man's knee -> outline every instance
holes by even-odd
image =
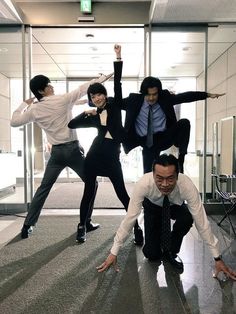
[[[154,247],[147,247],[149,246],[145,244],[142,250],[145,257],[149,259],[150,260],[154,261],[160,259],[161,257],[161,249],[158,249],[157,246],[154,250]]]
[[[191,124],[190,126],[190,121],[187,119],[181,119],[176,123],[180,126],[179,127],[186,129],[184,130],[190,130]]]
[[[191,214],[189,213],[185,213],[181,218],[177,219],[173,226],[173,230],[180,232],[185,235],[185,234],[189,233],[188,232],[191,228],[193,224],[193,219]]]

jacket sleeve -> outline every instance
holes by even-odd
[[[114,94],[115,104],[119,106],[121,106],[122,98],[122,89],[121,78],[122,74],[123,62],[121,61],[115,61],[114,64]]]
[[[191,102],[196,101],[203,100],[207,98],[207,94],[206,92],[194,91],[189,91],[187,92],[181,93],[174,95],[176,94],[173,94],[169,93],[170,101],[172,105],[174,105],[178,104]]]
[[[84,112],[74,118],[68,123],[68,127],[71,129],[82,128],[96,127],[96,123],[95,120],[97,116],[95,116],[89,115]]]
[[[130,109],[131,108],[136,107],[139,103],[143,102],[143,99],[141,94],[135,93],[130,93],[128,97],[122,99],[121,104],[121,109],[126,111]]]

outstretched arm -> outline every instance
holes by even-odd
[[[117,60],[121,60],[121,45],[115,44],[114,49],[114,50],[116,54],[116,58]]]
[[[210,93],[206,92],[196,91],[190,91],[182,93],[176,94],[172,94],[167,90],[163,90],[162,95],[160,98],[162,97],[166,100],[173,105],[177,105],[183,103],[187,103],[195,101],[204,100],[207,98],[212,98],[212,99],[220,97],[225,95],[225,93],[217,94]]]
[[[85,111],[74,118],[68,123],[68,127],[71,129],[81,128],[96,127],[96,123],[93,118],[93,116],[97,115],[97,113],[95,109],[91,109],[93,110],[89,110]]]
[[[114,93],[115,103],[120,106],[122,98],[121,78],[122,74],[122,69],[123,63],[121,60],[121,46],[117,44],[114,45],[114,50],[116,54],[116,62],[114,62]]]
[[[218,93],[207,93],[208,98],[213,98],[211,99],[217,98],[218,99],[220,97],[225,95],[227,93],[216,94]]]

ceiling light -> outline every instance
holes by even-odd
[[[0,48],[0,53],[7,53],[8,52],[8,48]]]
[[[87,38],[94,38],[94,35],[90,33],[88,33],[84,36]]]
[[[88,48],[93,51],[97,51],[99,49],[95,46],[92,46]]]

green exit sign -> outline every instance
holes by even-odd
[[[92,9],[91,0],[81,0],[80,4],[80,8],[82,13],[91,13],[92,11]]]

